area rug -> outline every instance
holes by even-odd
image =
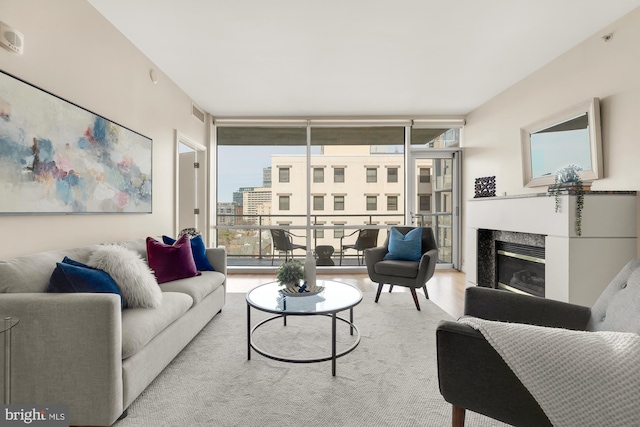
[[[438,321],[452,318],[433,303],[421,299],[421,311],[417,311],[409,293],[384,293],[376,305],[373,293],[365,293],[363,301],[354,309],[354,322],[360,330],[361,342],[354,351],[337,360],[337,376],[332,376],[330,362],[296,364],[269,360],[253,351],[251,360],[247,360],[246,302],[244,294],[228,294],[224,308],[138,398],[130,407],[126,418],[115,423],[114,427],[167,426],[303,426],[307,427],[346,426],[451,426],[451,407],[439,394],[436,365],[435,331]],[[255,332],[255,343],[264,350],[293,358],[311,358],[330,354],[331,319],[323,316],[289,317],[286,328],[280,320],[269,322]],[[467,427],[505,425],[467,410]],[[346,324],[338,322],[338,351],[350,347],[353,339]],[[252,325],[269,315],[252,309]]]

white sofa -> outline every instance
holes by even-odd
[[[216,271],[205,271],[199,276],[169,282],[159,285],[164,294],[160,308],[121,309],[119,295],[103,293],[45,293],[52,272],[65,256],[85,264],[98,245],[65,250],[52,251],[0,261],[0,316],[19,316],[20,322],[12,331],[12,382],[11,404],[69,404],[69,424],[87,426],[113,424],[149,384],[224,306],[226,291],[226,252],[220,248],[206,249],[206,256]],[[145,239],[120,243],[138,252],[146,259]],[[0,361],[4,362],[4,353],[0,351]],[[5,380],[0,369],[0,382]]]

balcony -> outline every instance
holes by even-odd
[[[331,246],[334,251],[331,258],[336,268],[345,267],[359,267],[356,250],[347,250],[342,255],[342,263],[340,263],[340,236],[344,235],[343,244],[354,244],[358,233],[345,237],[358,229],[373,228],[381,229],[378,238],[378,245],[382,245],[387,237],[390,226],[404,224],[404,214],[390,214],[312,215],[310,231],[306,225],[307,215],[242,215],[218,214],[215,246],[227,248],[228,267],[273,267],[278,267],[285,259],[284,252],[277,251],[273,254],[273,244],[270,229],[283,229],[293,234],[291,243],[307,246],[307,232],[311,232],[311,247],[316,257],[315,248],[322,246]],[[446,235],[450,235],[451,213],[443,214],[422,214],[417,219],[417,224],[432,227],[439,243],[447,241]],[[451,247],[442,246],[440,250],[439,262],[450,262]],[[306,255],[305,250],[297,249],[293,251],[293,258],[302,261]]]

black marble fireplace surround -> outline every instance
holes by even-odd
[[[497,270],[497,249],[496,251],[497,242],[503,242],[533,247],[533,251],[544,254],[543,250],[536,250],[536,248],[545,248],[545,235],[497,230],[478,229],[477,262],[477,285],[493,288],[498,287]],[[544,296],[544,290],[541,295],[535,292],[529,292],[540,296]]]

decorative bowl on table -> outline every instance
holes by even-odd
[[[324,290],[324,286],[311,285],[313,286],[308,286],[301,292],[301,286],[288,286],[284,288],[279,290],[280,293],[286,296],[293,297],[298,297],[316,295],[320,293]]]

